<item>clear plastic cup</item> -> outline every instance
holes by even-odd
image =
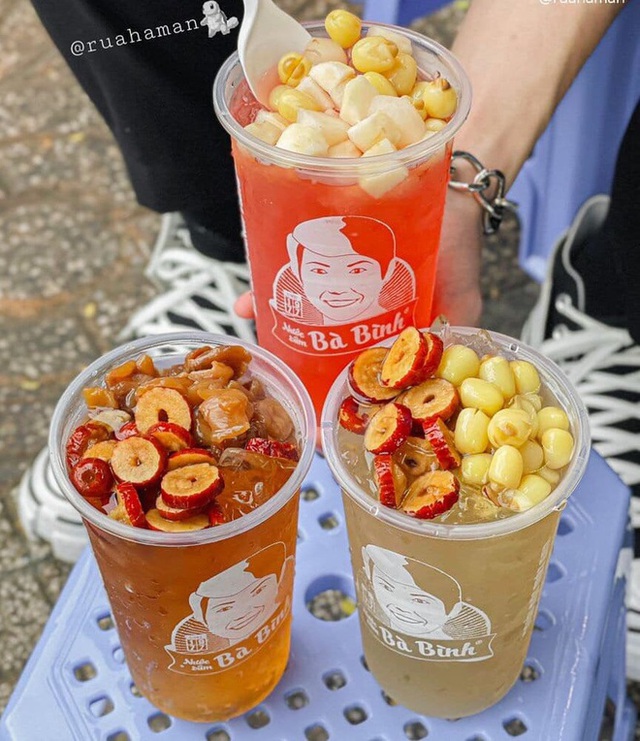
[[[259,348],[232,338],[198,332],[186,332],[141,339],[113,350],[90,365],[70,385],[55,408],[49,440],[54,475],[68,500],[81,513],[105,587],[129,670],[139,691],[163,712],[192,721],[213,722],[236,716],[255,706],[273,689],[284,671],[289,655],[292,595],[299,489],[313,459],[316,423],[311,402],[302,384],[277,358]],[[145,353],[152,356],[159,367],[179,363],[187,352],[201,345],[243,345],[252,355],[251,372],[263,382],[269,394],[280,401],[292,416],[301,450],[300,462],[284,487],[263,505],[234,521],[196,532],[168,533],[130,527],[107,517],[84,499],[69,481],[65,458],[65,444],[75,427],[87,417],[81,389],[101,383],[108,370]]]
[[[575,441],[574,453],[561,481],[547,499],[529,510],[495,522],[456,525],[416,519],[383,506],[359,484],[341,454],[338,443],[337,413],[340,403],[348,394],[346,370],[336,381],[329,394],[322,418],[323,444],[328,463],[342,489],[364,649],[368,665],[384,691],[398,703],[420,713],[437,717],[456,718],[478,713],[499,701],[517,680],[526,656],[562,508],[584,474],[591,446],[586,409],[574,388],[556,365],[536,351],[511,338],[495,333],[481,333],[474,329],[452,328],[444,344],[471,344],[481,356],[492,346],[509,359],[522,359],[535,363],[545,387],[568,414]]]
[[[458,108],[445,129],[402,150],[381,156],[343,159],[299,155],[262,142],[243,130],[256,110],[236,53],[222,66],[214,85],[214,104],[218,118],[230,135],[237,174],[260,344],[283,359],[305,383],[319,415],[330,386],[341,369],[359,351],[401,331],[407,324],[425,325],[430,324],[437,255],[454,136],[468,115],[471,98],[469,82],[459,63],[444,47],[414,31],[391,27],[411,42],[419,68],[425,74],[439,73],[447,78],[458,94]],[[322,22],[306,26],[313,36],[327,36]],[[372,24],[363,23],[363,36]]]

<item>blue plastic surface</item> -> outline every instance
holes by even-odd
[[[189,723],[164,716],[143,698],[135,696],[93,557],[87,551],[74,570],[0,722],[0,739],[63,741],[156,739],[160,741],[285,741],[367,740],[431,739],[438,741],[495,741],[518,735],[529,741],[580,741],[597,738],[608,689],[618,703],[615,740],[631,740],[636,713],[624,694],[624,581],[616,569],[627,522],[628,490],[601,459],[593,453],[585,477],[563,514],[523,678],[498,705],[479,715],[453,722],[424,718],[399,706],[389,705],[363,662],[357,614],[338,622],[322,622],[311,615],[305,604],[324,589],[336,588],[354,596],[340,494],[322,458],[316,457],[301,500],[291,659],[286,673],[273,694],[252,713],[227,723],[207,725]]]
[[[450,3],[451,0],[364,0],[363,16],[366,20],[406,26],[410,25],[415,19],[433,12]]]
[[[541,282],[545,277],[547,259],[556,240],[569,225],[581,204],[591,196],[600,193],[609,193],[619,145],[631,114],[640,97],[640,2],[630,1],[625,7],[571,86],[508,195],[518,203],[521,224],[520,263],[531,276]]]

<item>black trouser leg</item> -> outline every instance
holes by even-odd
[[[594,236],[571,260],[584,279],[587,299],[587,314],[605,319],[620,318],[616,323],[626,327],[636,342],[640,342],[640,102],[631,117],[619,151],[611,193],[611,204],[606,220],[599,234]]]
[[[223,62],[236,48],[238,29],[209,38],[207,28],[199,24],[203,16],[201,3],[175,0],[154,0],[148,3],[131,0],[32,0],[45,27],[82,86],[110,127],[121,149],[137,198],[141,204],[159,212],[178,211],[188,212],[203,225],[221,235],[219,246],[221,259],[242,259],[238,202],[228,135],[216,121],[212,103],[212,86],[215,75]],[[221,0],[220,5],[227,16],[242,17],[242,2],[238,0]]]

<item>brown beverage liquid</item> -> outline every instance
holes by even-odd
[[[225,720],[248,711],[270,693],[284,672],[289,655],[292,594],[299,494],[295,495],[280,511],[254,529],[222,541],[188,547],[167,547],[143,545],[112,536],[85,521],[93,549],[101,572],[132,678],[139,691],[161,710],[182,719],[206,722]],[[272,492],[277,491],[289,475],[272,478]],[[222,505],[230,508],[229,499]]]
[[[250,710],[272,691],[285,670],[289,653],[293,580],[300,481],[309,462],[311,446],[303,444],[309,429],[315,429],[310,401],[297,381],[259,350],[223,344],[211,336],[212,345],[202,345],[203,334],[184,333],[138,341],[101,359],[75,380],[54,419],[51,438],[56,440],[53,468],[67,495],[83,516],[136,692],[166,713],[187,720],[209,723],[228,719]],[[215,461],[215,478],[200,480],[191,463],[193,456]],[[126,442],[146,435],[155,437],[155,457]],[[105,505],[103,498],[114,482],[103,472],[105,460],[114,479],[122,481]],[[138,393],[143,384],[156,391],[153,404],[139,406],[149,388]],[[178,507],[157,507],[168,490],[178,502]],[[90,452],[96,428],[107,445]],[[139,525],[139,509],[147,522]],[[303,455],[300,464],[288,458]]]

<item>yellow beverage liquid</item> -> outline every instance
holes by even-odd
[[[543,382],[541,393],[546,404],[552,403],[565,409],[575,441],[573,456],[556,487],[544,501],[524,512],[514,512],[485,498],[480,487],[461,484],[459,498],[452,508],[430,520],[421,520],[380,503],[372,465],[373,456],[365,450],[362,435],[351,434],[335,423],[340,403],[350,393],[344,374],[333,387],[322,417],[326,458],[342,488],[363,644],[368,666],[383,689],[395,702],[425,715],[453,719],[478,713],[499,701],[518,680],[532,633],[562,508],[583,474],[588,454],[588,425],[584,408],[564,377],[544,357],[506,337],[457,327],[454,341],[472,345],[480,357],[497,351],[509,359],[524,359],[536,365]],[[409,442],[422,451],[421,456],[396,451],[393,458],[407,476],[407,488],[419,475],[438,467],[434,454],[419,441]]]

